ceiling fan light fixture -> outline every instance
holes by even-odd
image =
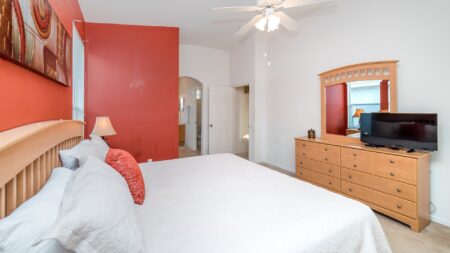
[[[255,25],[256,28],[260,31],[265,31],[266,24],[268,23],[268,19],[265,17],[264,17],[260,19]]]
[[[278,16],[274,15],[270,15],[268,19],[268,32],[274,31],[278,29],[280,24],[281,20]]]

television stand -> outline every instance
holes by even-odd
[[[376,148],[380,148],[384,146],[380,145],[372,144],[365,144],[365,146],[370,147]]]

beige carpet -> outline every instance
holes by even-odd
[[[200,156],[201,154],[200,150],[199,149],[195,150],[191,150],[183,146],[180,146],[179,149],[179,158],[191,157],[196,156]]]
[[[386,216],[377,213],[377,216],[383,228],[394,253],[450,253],[450,228],[433,222],[418,234],[410,230],[409,227]]]
[[[410,230],[409,227],[399,222],[381,214],[377,213],[376,214],[385,232],[387,238],[391,246],[393,253],[450,253],[450,228],[433,222],[420,233],[417,233]],[[284,174],[295,177],[295,174],[286,171],[269,164],[263,163],[259,163],[262,165],[269,168]]]

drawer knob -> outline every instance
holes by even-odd
[[[357,165],[355,164],[352,166],[355,168],[357,168]]]
[[[397,204],[397,208],[400,209],[402,208],[401,204]]]
[[[391,172],[390,171],[390,176],[395,176],[395,173]]]
[[[332,170],[330,169],[327,171],[330,173],[332,173]]]
[[[301,154],[304,156],[307,154],[303,153]]]
[[[352,179],[352,175],[348,175],[348,178],[351,179]]]
[[[328,158],[323,159],[326,161],[328,161]]]
[[[396,162],[393,160],[388,161],[391,163],[389,164],[394,164]]]
[[[306,144],[302,144],[302,147],[306,147]]]
[[[352,188],[348,188],[348,191],[351,192],[352,192]]]
[[[298,173],[301,175],[303,175],[303,172]]]
[[[357,155],[357,153],[353,153],[353,156],[356,157]]]
[[[303,162],[302,161],[299,163],[303,165]]]
[[[399,193],[403,192],[402,191],[400,188],[398,188],[395,190]]]
[[[333,182],[329,181],[329,185],[332,185],[332,183]]]
[[[328,148],[323,149],[326,151],[328,151]]]

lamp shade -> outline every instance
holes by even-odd
[[[92,133],[92,134],[103,137],[104,136],[109,136],[116,135],[116,131],[114,129],[108,116],[105,116],[101,117],[97,117],[96,120]]]
[[[357,118],[361,117],[361,114],[364,113],[364,109],[356,109],[355,114],[354,113],[353,117]]]

